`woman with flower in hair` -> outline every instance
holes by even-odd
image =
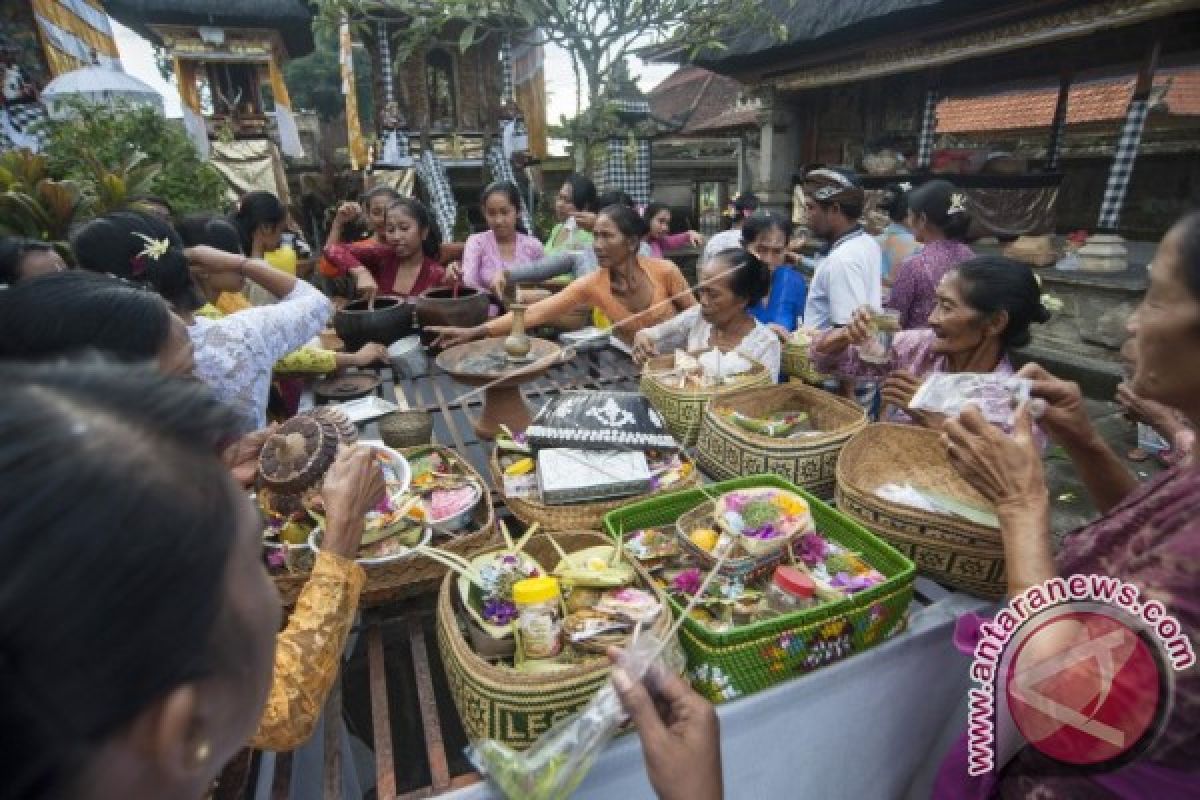
[[[948,181],[934,180],[921,185],[906,196],[916,239],[924,245],[922,249],[902,262],[892,275],[892,290],[885,307],[900,313],[902,328],[907,329],[928,327],[930,314],[937,302],[936,289],[943,276],[956,265],[974,257],[974,252],[964,242],[971,220],[965,206],[965,196]]]

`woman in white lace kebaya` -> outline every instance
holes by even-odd
[[[130,212],[115,212],[87,223],[71,239],[77,263],[85,269],[112,274],[156,290],[185,322],[194,347],[195,375],[211,387],[219,399],[237,411],[243,432],[264,428],[272,368],[277,359],[305,344],[319,333],[333,312],[331,302],[314,287],[261,261],[203,246],[184,249],[177,233],[165,222],[152,216]],[[234,292],[239,291],[247,277],[280,299],[276,304],[249,309],[215,321],[194,315],[204,300],[195,280],[205,281],[211,288]]]
[[[723,352],[734,351],[766,367],[773,380],[780,373],[781,345],[778,336],[751,315],[749,309],[759,304],[769,291],[772,275],[765,263],[746,250],[736,249],[717,253],[702,266],[696,291],[699,304],[658,325],[640,331],[634,339],[634,357],[640,363],[655,355],[671,353],[678,348],[693,352],[717,348]]]

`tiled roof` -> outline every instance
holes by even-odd
[[[970,97],[952,97],[941,100],[937,110],[937,133],[957,133],[1049,127],[1052,123],[1058,90],[1056,85]],[[1134,77],[1126,77],[1089,81],[1073,85],[1069,94],[1067,120],[1069,125],[1117,121],[1123,118],[1134,87]],[[1155,87],[1167,87],[1160,106],[1169,114],[1187,116],[1200,115],[1200,67],[1158,71],[1155,78]]]
[[[737,102],[742,86],[737,81],[694,66],[685,66],[674,72],[651,90],[648,94],[652,115],[659,119],[682,126],[676,133],[685,134],[755,125],[755,112],[737,108]]]

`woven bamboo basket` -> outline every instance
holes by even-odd
[[[819,533],[858,553],[886,578],[882,583],[838,601],[717,632],[692,617],[683,621],[679,639],[687,659],[687,676],[697,691],[715,703],[754,693],[876,645],[906,628],[915,572],[912,562],[854,521],[803,490],[773,475],[757,475],[666,495],[620,509],[605,517],[605,530],[618,541],[634,530],[670,524],[711,496],[735,489],[774,487],[794,492],[808,500]],[[674,614],[681,614],[684,608],[672,598],[668,598]]]
[[[835,488],[837,458],[844,444],[867,425],[865,412],[852,401],[800,383],[748,389],[714,399],[706,410],[697,444],[700,467],[712,478],[722,480],[763,473],[776,474],[826,500],[831,499]],[[747,431],[720,414],[720,410],[733,410],[752,417],[782,411],[803,411],[808,413],[813,427],[820,432],[794,439],[774,438]]]
[[[431,559],[419,555],[412,558],[385,564],[363,565],[368,578],[360,600],[361,607],[379,606],[403,598],[435,591],[439,582],[447,571],[446,567]],[[443,457],[458,464],[466,475],[474,479],[484,490],[483,498],[476,508],[469,528],[461,534],[449,539],[436,536],[432,544],[440,549],[455,553],[469,560],[484,550],[497,546],[501,539],[495,529],[495,518],[486,484],[469,462],[451,449],[436,447]],[[306,571],[273,576],[285,605],[292,607],[309,576]],[[399,451],[407,457],[430,448],[422,447]]]
[[[868,426],[845,445],[837,463],[837,507],[895,546],[915,562],[918,569],[940,582],[986,598],[1002,597],[1006,589],[1004,553],[999,530],[948,514],[937,514],[887,501],[874,494],[879,486],[889,483],[907,483],[980,508],[990,508],[986,500],[960,477],[949,461],[937,432],[911,425],[877,424]]]
[[[438,598],[437,619],[438,644],[454,702],[470,740],[493,738],[517,749],[525,749],[558,720],[575,712],[588,702],[605,681],[609,671],[607,660],[601,656],[549,673],[526,673],[482,659],[470,646],[464,635],[457,611],[459,604],[455,575],[446,575]],[[559,557],[549,540],[550,535],[568,553],[595,546],[613,544],[609,537],[594,531],[569,531],[535,535],[524,549],[548,570],[558,563]],[[660,638],[669,632],[672,614],[662,613],[652,629]]]
[[[496,489],[504,498],[504,503],[516,518],[526,525],[537,523],[546,531],[595,530],[600,528],[605,514],[624,505],[635,502],[658,493],[593,502],[558,505],[548,505],[529,498],[504,496],[504,483],[497,450],[493,449],[490,464]],[[680,453],[684,461],[692,465],[691,474],[665,491],[673,491],[698,485],[700,481],[700,476],[695,464],[686,453]]]
[[[727,385],[700,389],[682,389],[666,385],[653,373],[669,370],[673,364],[674,355],[657,356],[647,362],[639,385],[640,390],[663,417],[672,436],[686,447],[694,446],[700,433],[706,406],[714,398],[751,387],[770,385],[775,381],[762,364],[754,363],[751,371]]]
[[[810,345],[798,343],[790,339],[782,346],[781,359],[781,372],[785,377],[797,379],[811,385],[819,386],[832,376],[818,372],[814,367],[809,353]]]

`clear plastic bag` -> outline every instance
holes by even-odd
[[[627,718],[610,679],[582,710],[560,721],[544,734],[527,751],[519,752],[496,740],[482,740],[471,745],[467,751],[468,757],[479,772],[487,777],[494,788],[509,800],[566,800],[584,779],[596,759]],[[621,665],[633,681],[640,681],[652,664],[661,663],[663,656],[674,651],[651,634],[642,634],[636,638],[625,652]]]
[[[909,405],[911,409],[942,414],[953,417],[958,416],[966,406],[971,405],[977,407],[988,422],[1006,429],[1012,429],[1017,408],[1023,403],[1030,401],[1031,380],[1010,375],[1000,375],[992,373],[934,373],[929,375],[914,395]]]

